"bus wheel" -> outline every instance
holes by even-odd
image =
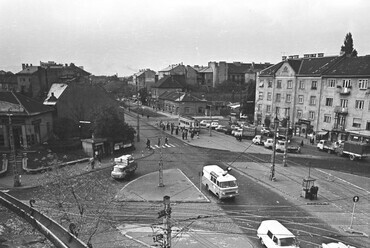
[[[354,161],[356,157],[355,156],[351,154],[349,157],[350,160],[353,161]]]

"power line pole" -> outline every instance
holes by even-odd
[[[137,142],[140,142],[140,136],[139,121],[139,92],[137,95]]]
[[[159,169],[159,182],[158,187],[164,187],[163,178],[163,166],[162,151],[162,145],[160,143],[160,137],[159,139],[158,144],[160,147],[160,154]]]
[[[164,211],[165,215],[163,221],[165,232],[165,237],[163,247],[166,248],[171,248],[171,231],[172,233],[171,226],[171,213],[170,200],[170,196],[164,196],[163,199],[164,207]]]
[[[12,122],[11,118],[12,114],[10,112],[10,108],[8,112],[9,122],[9,131],[10,145],[11,151],[10,153],[9,164],[11,161],[13,170],[14,178],[14,187],[18,187],[21,186],[20,180],[20,176],[18,170],[16,162],[16,154],[14,142],[13,131]]]
[[[270,180],[273,181],[275,180],[275,164],[276,148],[276,142],[277,130],[279,122],[278,117],[277,119],[277,115],[274,120],[274,135],[273,144],[272,163],[270,175]]]
[[[289,119],[290,113],[289,115],[290,108],[287,108],[288,115],[287,118],[287,127],[285,135],[286,139],[284,147],[285,147],[284,151],[283,160],[283,166],[286,167],[287,167],[287,149],[288,137],[290,125],[290,117]]]

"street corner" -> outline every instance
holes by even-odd
[[[163,181],[160,185],[158,172],[153,172],[138,178],[127,184],[119,191],[115,197],[116,201],[143,201],[154,202],[163,201],[163,196],[170,196],[172,202],[202,202],[207,203],[211,201],[199,190],[181,170],[177,169],[163,170]]]

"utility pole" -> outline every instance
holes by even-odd
[[[12,115],[9,108],[8,112],[9,122],[9,129],[10,147],[11,149],[9,161],[10,162],[12,163],[14,178],[14,187],[18,187],[21,186],[20,177],[16,163],[16,154],[14,142],[13,131],[12,122],[11,117]]]
[[[163,166],[162,151],[162,145],[160,144],[159,143],[160,147],[160,154],[159,169],[159,182],[158,187],[164,187],[163,178]]]
[[[277,119],[277,115],[274,120],[274,135],[273,144],[272,163],[270,175],[270,180],[273,181],[275,180],[275,164],[276,148],[276,140],[277,130],[279,122],[278,117]]]
[[[284,151],[283,160],[283,166],[286,167],[287,167],[287,151],[288,137],[290,125],[290,113],[289,115],[290,108],[287,108],[288,113],[287,120],[287,127],[285,135],[286,139],[284,147],[285,147]]]
[[[137,93],[137,142],[140,142],[140,131],[139,127],[140,129],[139,124],[139,93]]]
[[[165,215],[163,221],[165,232],[165,237],[163,247],[166,248],[171,248],[171,231],[172,233],[171,226],[171,213],[170,200],[170,196],[164,196],[163,199],[164,207],[164,211]]]

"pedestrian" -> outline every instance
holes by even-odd
[[[300,144],[301,147],[305,146],[304,145],[303,139]]]
[[[165,131],[166,126],[164,124],[163,127],[163,131]]]
[[[194,137],[194,131],[192,131],[190,136],[191,136],[192,141]]]
[[[185,133],[186,132],[182,131],[182,140],[186,139],[185,138]]]
[[[174,129],[172,125],[171,126],[171,135],[173,135],[173,133]]]
[[[199,131],[197,131],[197,139],[199,139]]]
[[[150,141],[151,140],[147,139],[146,145],[148,149],[151,149],[150,142]]]
[[[95,166],[95,159],[93,156],[92,159],[91,157],[89,161],[91,168],[91,170],[93,170]]]
[[[178,135],[179,129],[178,125],[176,128],[176,135]]]
[[[147,120],[149,120],[149,115],[147,115]]]
[[[160,147],[161,141],[160,137],[159,139],[158,137],[158,147]]]
[[[168,137],[165,137],[165,144],[168,145]]]
[[[167,130],[170,130],[170,125],[168,121],[167,124]]]
[[[185,128],[185,138],[187,141],[188,132],[187,128],[186,130]]]

